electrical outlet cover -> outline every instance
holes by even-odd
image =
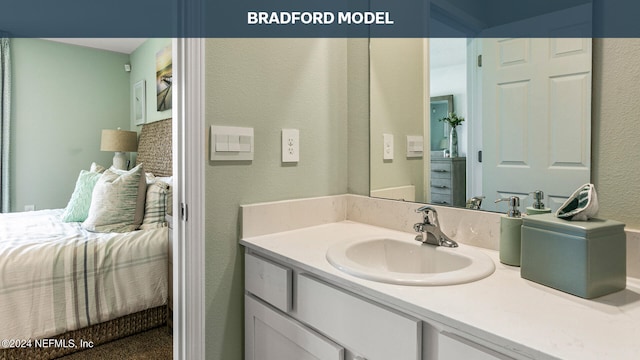
[[[299,129],[282,129],[282,162],[290,163],[293,162],[299,162],[299,154],[300,150],[299,137]]]

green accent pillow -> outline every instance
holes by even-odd
[[[82,170],[79,175],[76,183],[75,188],[62,216],[62,222],[82,222],[86,220],[90,208],[93,190],[97,182],[102,175],[101,173]]]

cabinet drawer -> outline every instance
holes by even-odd
[[[444,194],[450,194],[452,189],[451,180],[449,179],[444,179],[434,178],[436,179],[431,179],[431,188],[432,192],[434,192]]]
[[[441,172],[432,171],[431,174],[431,179],[451,179],[452,177],[450,172],[439,171]]]
[[[422,329],[420,321],[399,313],[374,304],[368,301],[312,278],[303,274],[296,277],[296,313],[299,320],[306,323],[339,343],[349,350],[369,360],[418,360],[421,356],[421,347]]]
[[[282,360],[286,359],[307,360],[344,360],[344,349],[338,345],[300,324],[294,320],[272,309],[250,296],[245,294],[245,359],[250,360]]]
[[[452,167],[450,162],[432,162],[431,165],[431,170],[432,178],[438,178],[451,179]]]
[[[446,205],[451,205],[452,203],[452,195],[450,194],[446,194],[434,193],[432,190],[431,197],[431,203],[435,204]]]
[[[438,335],[438,360],[445,360],[471,359],[478,360],[507,360],[512,358],[494,351],[471,341],[460,337],[456,335],[444,332]]]
[[[292,299],[292,270],[280,265],[259,257],[247,253],[245,256],[245,289],[256,296],[264,300],[280,310],[286,312],[291,309]]]

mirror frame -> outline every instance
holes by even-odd
[[[447,103],[448,110],[447,111],[448,114],[454,112],[454,95],[446,95],[440,96],[430,97],[430,106],[434,104],[442,104]],[[449,126],[445,121],[444,126],[444,138],[448,137]],[[428,152],[430,153],[426,154],[427,150],[425,149],[425,157],[431,157],[431,148],[429,148]],[[430,110],[429,115],[429,121],[430,127],[433,120],[431,117],[432,112]],[[433,130],[431,127],[430,131]]]

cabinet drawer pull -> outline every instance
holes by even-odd
[[[442,169],[435,169],[432,171],[440,173],[445,173],[450,171],[443,169]]]

